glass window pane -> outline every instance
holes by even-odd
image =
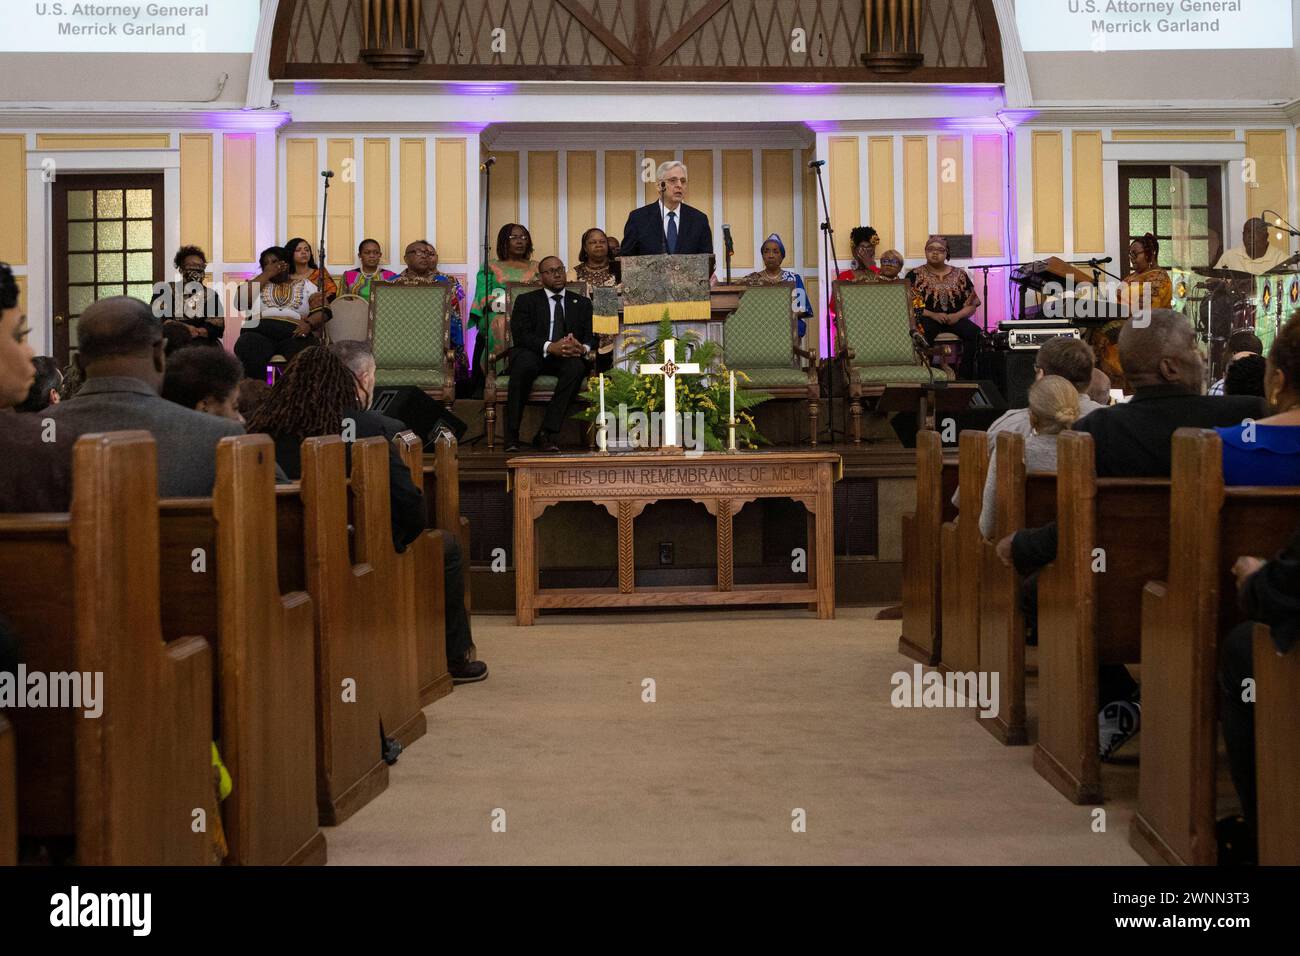
[[[1188,194],[1187,201],[1193,204],[1206,204],[1208,201],[1208,180],[1204,178],[1193,178],[1188,180]]]
[[[1208,230],[1208,209],[1203,207],[1188,209],[1189,221],[1189,234],[1197,236],[1203,236],[1207,234]]]
[[[96,281],[101,283],[108,282],[122,282],[124,278],[124,257],[120,254],[100,254],[97,258],[97,268]]]
[[[1192,259],[1191,265],[1199,267],[1204,267],[1209,265],[1209,240],[1193,240],[1189,242],[1187,247]]]
[[[153,282],[153,256],[151,252],[138,252],[127,254],[127,280],[133,282]]]
[[[68,191],[68,215],[70,219],[89,219],[94,218],[92,190]]]
[[[81,283],[93,281],[93,254],[74,254],[68,256],[68,282]]]
[[[1162,245],[1158,256],[1157,263],[1160,266],[1167,269],[1172,267],[1174,264],[1172,260],[1172,254],[1168,246]]]
[[[102,218],[123,218],[123,190],[97,190],[97,217]]]
[[[94,223],[70,223],[68,228],[69,236],[69,251],[90,250],[94,249],[93,234]]]
[[[126,191],[126,214],[128,218],[147,218],[152,216],[152,189],[136,189]]]
[[[94,300],[94,288],[90,286],[71,286],[69,290],[69,312],[74,315],[80,315]]]
[[[1156,180],[1155,187],[1155,200],[1157,205],[1169,205],[1171,193],[1171,180],[1168,178],[1161,178]]]
[[[102,299],[115,296],[120,296],[124,294],[124,286],[119,284],[117,285],[101,285],[97,286],[97,298]]]
[[[69,341],[71,345],[70,352],[70,357],[75,354],[77,350],[76,346],[78,343],[78,332],[79,322],[77,318],[73,317],[68,320],[69,334]]]
[[[129,284],[127,287],[127,295],[148,303],[152,301],[153,293],[153,283],[145,283],[143,284]]]
[[[1155,235],[1162,237],[1173,236],[1173,217],[1172,210],[1168,209],[1156,209],[1156,224]]]
[[[110,222],[97,222],[96,227],[98,231],[98,249],[103,250],[119,250],[123,249],[124,229],[122,221]]]
[[[153,240],[153,224],[149,219],[142,221],[128,221],[126,225],[126,235],[127,249],[151,249]]]
[[[1135,236],[1139,236],[1152,231],[1153,221],[1153,214],[1152,210],[1134,209],[1130,211],[1130,217],[1129,230],[1131,235]]]
[[[1128,200],[1131,205],[1150,205],[1153,200],[1153,185],[1151,179],[1141,178],[1134,178],[1129,180],[1129,195]]]

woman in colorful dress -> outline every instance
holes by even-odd
[[[905,278],[911,287],[914,301],[919,303],[918,323],[927,343],[933,346],[938,335],[945,332],[957,335],[963,345],[958,374],[959,379],[969,380],[974,378],[975,361],[982,330],[970,319],[981,303],[970,276],[962,269],[947,263],[949,251],[947,240],[935,234],[927,239],[925,247],[926,263],[907,272]]]
[[[873,281],[878,277],[879,267],[875,258],[875,250],[880,242],[879,233],[868,225],[855,227],[851,230],[850,237],[853,253],[853,267],[840,272],[837,277],[840,281]]]
[[[806,331],[805,319],[811,316],[810,303],[802,277],[796,272],[781,268],[787,253],[779,234],[773,233],[761,245],[761,254],[764,265],[764,270],[752,272],[740,279],[740,283],[748,285],[774,285],[786,282],[793,282],[795,286],[795,308],[798,319],[798,335],[802,339]]]
[[[1131,313],[1170,308],[1172,303],[1172,281],[1168,273],[1158,265],[1159,245],[1153,234],[1147,233],[1132,241],[1129,247],[1130,272],[1122,278],[1118,294],[1119,301]],[[1089,330],[1086,337],[1097,355],[1098,367],[1109,376],[1114,388],[1126,388],[1126,381],[1119,360],[1118,338],[1126,319],[1116,319],[1099,328]]]
[[[315,260],[312,247],[306,239],[295,237],[287,242],[284,249],[289,258],[291,279],[311,282],[319,291],[323,292],[327,303],[335,298],[338,293],[337,284],[327,270],[322,271]]]
[[[383,257],[382,249],[379,242],[373,239],[363,239],[358,248],[359,268],[346,271],[343,277],[343,294],[357,296],[369,302],[372,281],[392,282],[398,275],[380,267]]]
[[[251,304],[233,351],[243,364],[246,378],[259,379],[265,378],[268,363],[277,352],[289,361],[302,350],[319,343],[318,334],[325,322],[325,301],[315,284],[308,279],[293,276],[292,256],[284,248],[270,247],[259,256],[260,274],[240,286],[238,302]]]
[[[496,259],[488,262],[477,274],[475,295],[470,311],[470,325],[479,331],[475,344],[472,378],[474,394],[480,394],[484,382],[487,357],[493,354],[505,337],[505,324],[509,317],[493,311],[493,304],[499,295],[503,295],[506,283],[539,283],[538,263],[532,259],[533,243],[527,228],[519,223],[508,223],[499,229],[496,246]]]
[[[586,283],[589,287],[615,287],[619,281],[617,264],[611,257],[608,237],[599,227],[593,227],[586,230],[581,237],[579,262],[571,271],[572,281]],[[612,366],[616,336],[611,334],[599,334],[595,367],[597,372],[608,371]]]

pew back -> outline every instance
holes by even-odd
[[[979,545],[981,540],[980,520],[983,504],[983,493],[989,460],[988,434],[984,431],[966,430],[959,437],[958,470],[959,520],[944,523],[941,530],[942,664],[946,669],[961,672],[975,671],[979,667],[981,566]]]
[[[1261,865],[1300,866],[1300,804],[1295,797],[1300,788],[1300,733],[1297,729],[1297,703],[1300,699],[1300,650],[1293,648],[1285,655],[1278,654],[1267,627],[1257,626],[1254,635],[1254,662],[1256,681],[1256,773],[1259,861]]]
[[[941,637],[940,599],[940,530],[943,511],[943,462],[940,436],[932,430],[924,429],[917,432],[916,443],[917,476],[916,483],[916,510],[902,516],[903,579],[902,586],[902,625],[899,652],[925,664],[936,664],[939,658]]]
[[[16,745],[12,725],[0,714],[0,866],[11,866],[17,864],[18,825],[17,820]]]

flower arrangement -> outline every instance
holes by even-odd
[[[716,342],[701,341],[698,333],[689,331],[677,336],[666,309],[652,340],[633,330],[624,331],[624,345],[629,348],[622,358],[630,367],[663,362],[663,342],[671,338],[677,341],[679,361],[698,363],[702,374],[674,375],[678,415],[703,415],[703,438],[707,451],[724,451],[728,444],[729,370],[723,363]],[[658,376],[636,374],[620,367],[605,373],[605,409],[615,415],[623,405],[628,412],[661,413],[664,407],[664,380]],[[737,388],[735,395],[736,447],[753,449],[770,443],[757,431],[751,409],[771,398],[768,393],[739,388],[740,383],[750,380],[743,372],[736,371]],[[582,397],[587,402],[573,417],[594,424],[599,414],[598,378],[588,378]]]

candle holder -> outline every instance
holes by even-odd
[[[738,450],[736,443],[736,419],[733,417],[728,420],[728,432],[729,438],[727,452],[729,454],[737,454]]]

